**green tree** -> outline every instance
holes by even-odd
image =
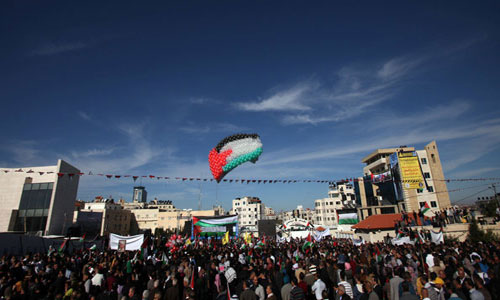
[[[468,240],[469,240],[474,243],[480,242],[484,242],[486,243],[499,240],[499,237],[496,235],[490,230],[486,232],[480,228],[475,218],[473,218],[472,221],[469,226]]]
[[[489,201],[484,208],[484,215],[487,217],[496,217],[496,210],[498,206],[497,200],[493,199]]]

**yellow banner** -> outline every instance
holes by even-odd
[[[402,186],[406,189],[422,189],[424,186],[424,180],[421,171],[419,163],[418,157],[415,152],[407,152],[405,153],[398,153],[398,157],[401,173]]]

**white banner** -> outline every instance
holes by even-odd
[[[331,229],[327,228],[323,231],[314,231],[313,235],[316,241],[321,241],[321,239],[327,236],[330,236],[330,230]]]
[[[354,245],[356,246],[360,246],[366,243],[363,239],[364,238],[359,238],[361,239],[354,239],[352,240]]]
[[[144,234],[137,235],[133,236],[122,236],[110,233],[110,235],[109,248],[113,250],[118,250],[119,245],[120,241],[125,241],[125,250],[128,251],[133,251],[140,250],[142,245],[144,241]]]
[[[431,234],[431,239],[432,243],[438,244],[443,243],[444,243],[444,239],[443,234],[440,230],[440,232],[435,232],[431,230],[430,232]]]
[[[216,226],[214,227],[200,227],[202,233],[203,232],[226,232],[227,230],[225,226]]]
[[[411,244],[413,245],[416,243],[413,241],[411,241],[409,237],[403,237],[401,238],[396,238],[392,239],[392,244],[395,245]]]

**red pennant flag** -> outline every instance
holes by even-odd
[[[190,288],[193,290],[194,290],[195,284],[195,266],[193,266],[192,275],[190,284]]]
[[[5,174],[6,173],[10,172],[8,170],[4,170]],[[41,173],[43,173],[42,171]]]
[[[60,177],[64,176],[64,173],[57,173],[58,177]]]
[[[186,178],[182,178],[182,181],[186,181],[188,179]]]
[[[133,176],[134,183],[138,178],[138,176]]]
[[[257,180],[258,183],[261,183],[263,181],[261,180]]]
[[[46,172],[39,172],[40,175],[42,175]]]
[[[151,179],[155,177],[154,175],[149,175],[149,179],[150,177]]]
[[[78,175],[83,176],[85,174],[81,172],[79,173],[78,174]]]
[[[19,169],[14,172],[25,172],[21,169]]]
[[[30,169],[30,170],[25,173],[34,173],[34,171]]]
[[[115,178],[120,178],[122,176],[120,175],[115,175]]]
[[[72,177],[76,174],[72,173],[68,173],[69,178],[72,179]]]
[[[107,178],[112,178],[114,176],[112,175],[106,175]]]

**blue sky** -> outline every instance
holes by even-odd
[[[302,179],[337,179],[362,175],[361,158],[379,147],[411,145],[421,148],[428,142],[437,140],[447,178],[499,177],[500,113],[500,9],[498,2],[467,3],[434,1],[413,3],[360,1],[349,3],[286,1],[180,1],[172,3],[143,3],[120,1],[75,3],[66,1],[5,1],[0,12],[0,94],[3,109],[0,121],[0,167],[16,167],[54,164],[61,157],[84,171],[98,173],[193,177],[210,177],[207,154],[224,136],[240,132],[260,133],[265,150],[257,164],[241,165],[225,178]],[[197,207],[200,190],[204,209],[218,202],[229,208],[232,198],[249,195],[257,196],[276,209],[289,209],[299,204],[312,208],[314,199],[326,196],[327,186],[319,184],[257,185],[225,184],[186,182],[175,183],[148,179],[142,182],[147,188],[150,198],[171,199],[180,208]],[[84,176],[80,182],[78,198],[89,200],[98,195],[131,200],[133,180]],[[449,184],[449,188],[479,186],[450,195],[452,200],[466,202],[478,196],[491,194],[483,183]]]

